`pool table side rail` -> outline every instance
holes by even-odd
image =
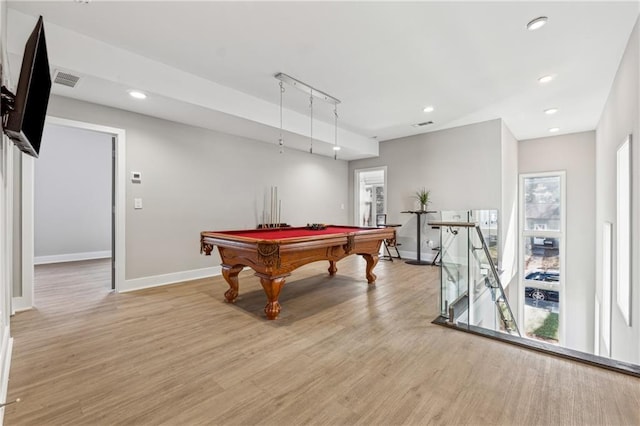
[[[310,237],[290,238],[279,240],[258,239],[205,231],[201,233],[201,253],[208,255],[212,253],[214,246],[217,246],[223,265],[244,265],[253,268],[256,272],[269,273],[281,273],[288,272],[304,264],[323,259],[336,261],[350,254],[373,255],[377,253],[384,239],[390,239],[395,237],[395,231],[391,228],[372,228],[361,231],[338,234],[326,234]],[[273,260],[265,263],[265,259]]]
[[[349,236],[358,236],[359,239],[366,235],[370,235],[375,239],[386,239],[394,237],[394,231],[387,228],[369,228],[341,227],[350,230],[356,229],[355,231],[345,232],[340,232],[329,234],[321,234],[308,236],[282,238],[280,239],[271,239],[267,238],[263,239],[252,237],[245,237],[239,234],[246,231],[224,231],[220,232],[212,231],[205,231],[201,232],[201,241],[211,244],[218,245],[215,241],[239,247],[246,245],[255,245],[259,243],[276,243],[282,245],[317,241],[319,240],[326,241],[334,238],[339,239],[343,239]],[[274,230],[265,229],[265,234]],[[289,228],[289,230],[293,230],[297,228]],[[250,232],[254,233],[254,229]]]

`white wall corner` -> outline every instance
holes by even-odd
[[[506,289],[518,273],[518,218],[519,154],[519,143],[503,120],[501,121],[501,201],[499,221],[500,225],[501,264],[499,266],[503,273],[501,278]]]
[[[28,297],[13,297],[12,300],[12,309],[14,314],[18,312],[26,311],[31,309],[33,308],[32,299]]]

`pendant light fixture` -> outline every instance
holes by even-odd
[[[309,153],[313,154],[313,124],[314,102],[314,98],[317,98],[334,105],[334,123],[335,127],[334,144],[333,148],[334,152],[334,159],[337,159],[337,152],[340,148],[337,143],[337,122],[338,118],[337,111],[337,106],[340,102],[340,100],[321,91],[316,89],[309,85],[299,80],[282,73],[278,73],[274,75],[276,79],[280,80],[280,137],[279,144],[281,154],[283,150],[284,143],[282,134],[283,130],[282,123],[282,98],[284,91],[283,83],[286,83],[301,90],[309,95],[310,125],[310,140]]]

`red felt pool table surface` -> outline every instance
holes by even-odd
[[[292,228],[237,230],[229,231],[201,231],[201,251],[209,256],[216,245],[222,261],[222,274],[230,287],[225,294],[227,302],[234,302],[238,295],[238,275],[244,267],[251,267],[260,279],[268,300],[265,312],[268,319],[276,319],[281,309],[278,300],[278,296],[287,276],[298,267],[316,261],[329,261],[329,274],[333,276],[337,271],[336,262],[351,254],[361,255],[366,261],[366,277],[369,284],[374,283],[376,278],[373,270],[378,261],[379,251],[383,240],[395,238],[395,231],[391,228],[365,228],[331,225],[323,229]]]
[[[239,230],[225,231],[211,231],[210,233],[223,235],[227,235],[231,237],[240,237],[258,240],[281,240],[333,235],[357,232],[369,232],[377,228],[364,228],[349,226],[341,226],[329,225],[324,229],[309,229],[305,227],[266,229]]]

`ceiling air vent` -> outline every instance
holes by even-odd
[[[56,70],[54,77],[54,83],[74,88],[77,84],[80,78],[80,77],[74,75],[69,73]]]
[[[426,121],[428,122],[423,122],[411,125],[414,127],[421,127],[426,126],[434,123],[432,122],[434,121]]]

